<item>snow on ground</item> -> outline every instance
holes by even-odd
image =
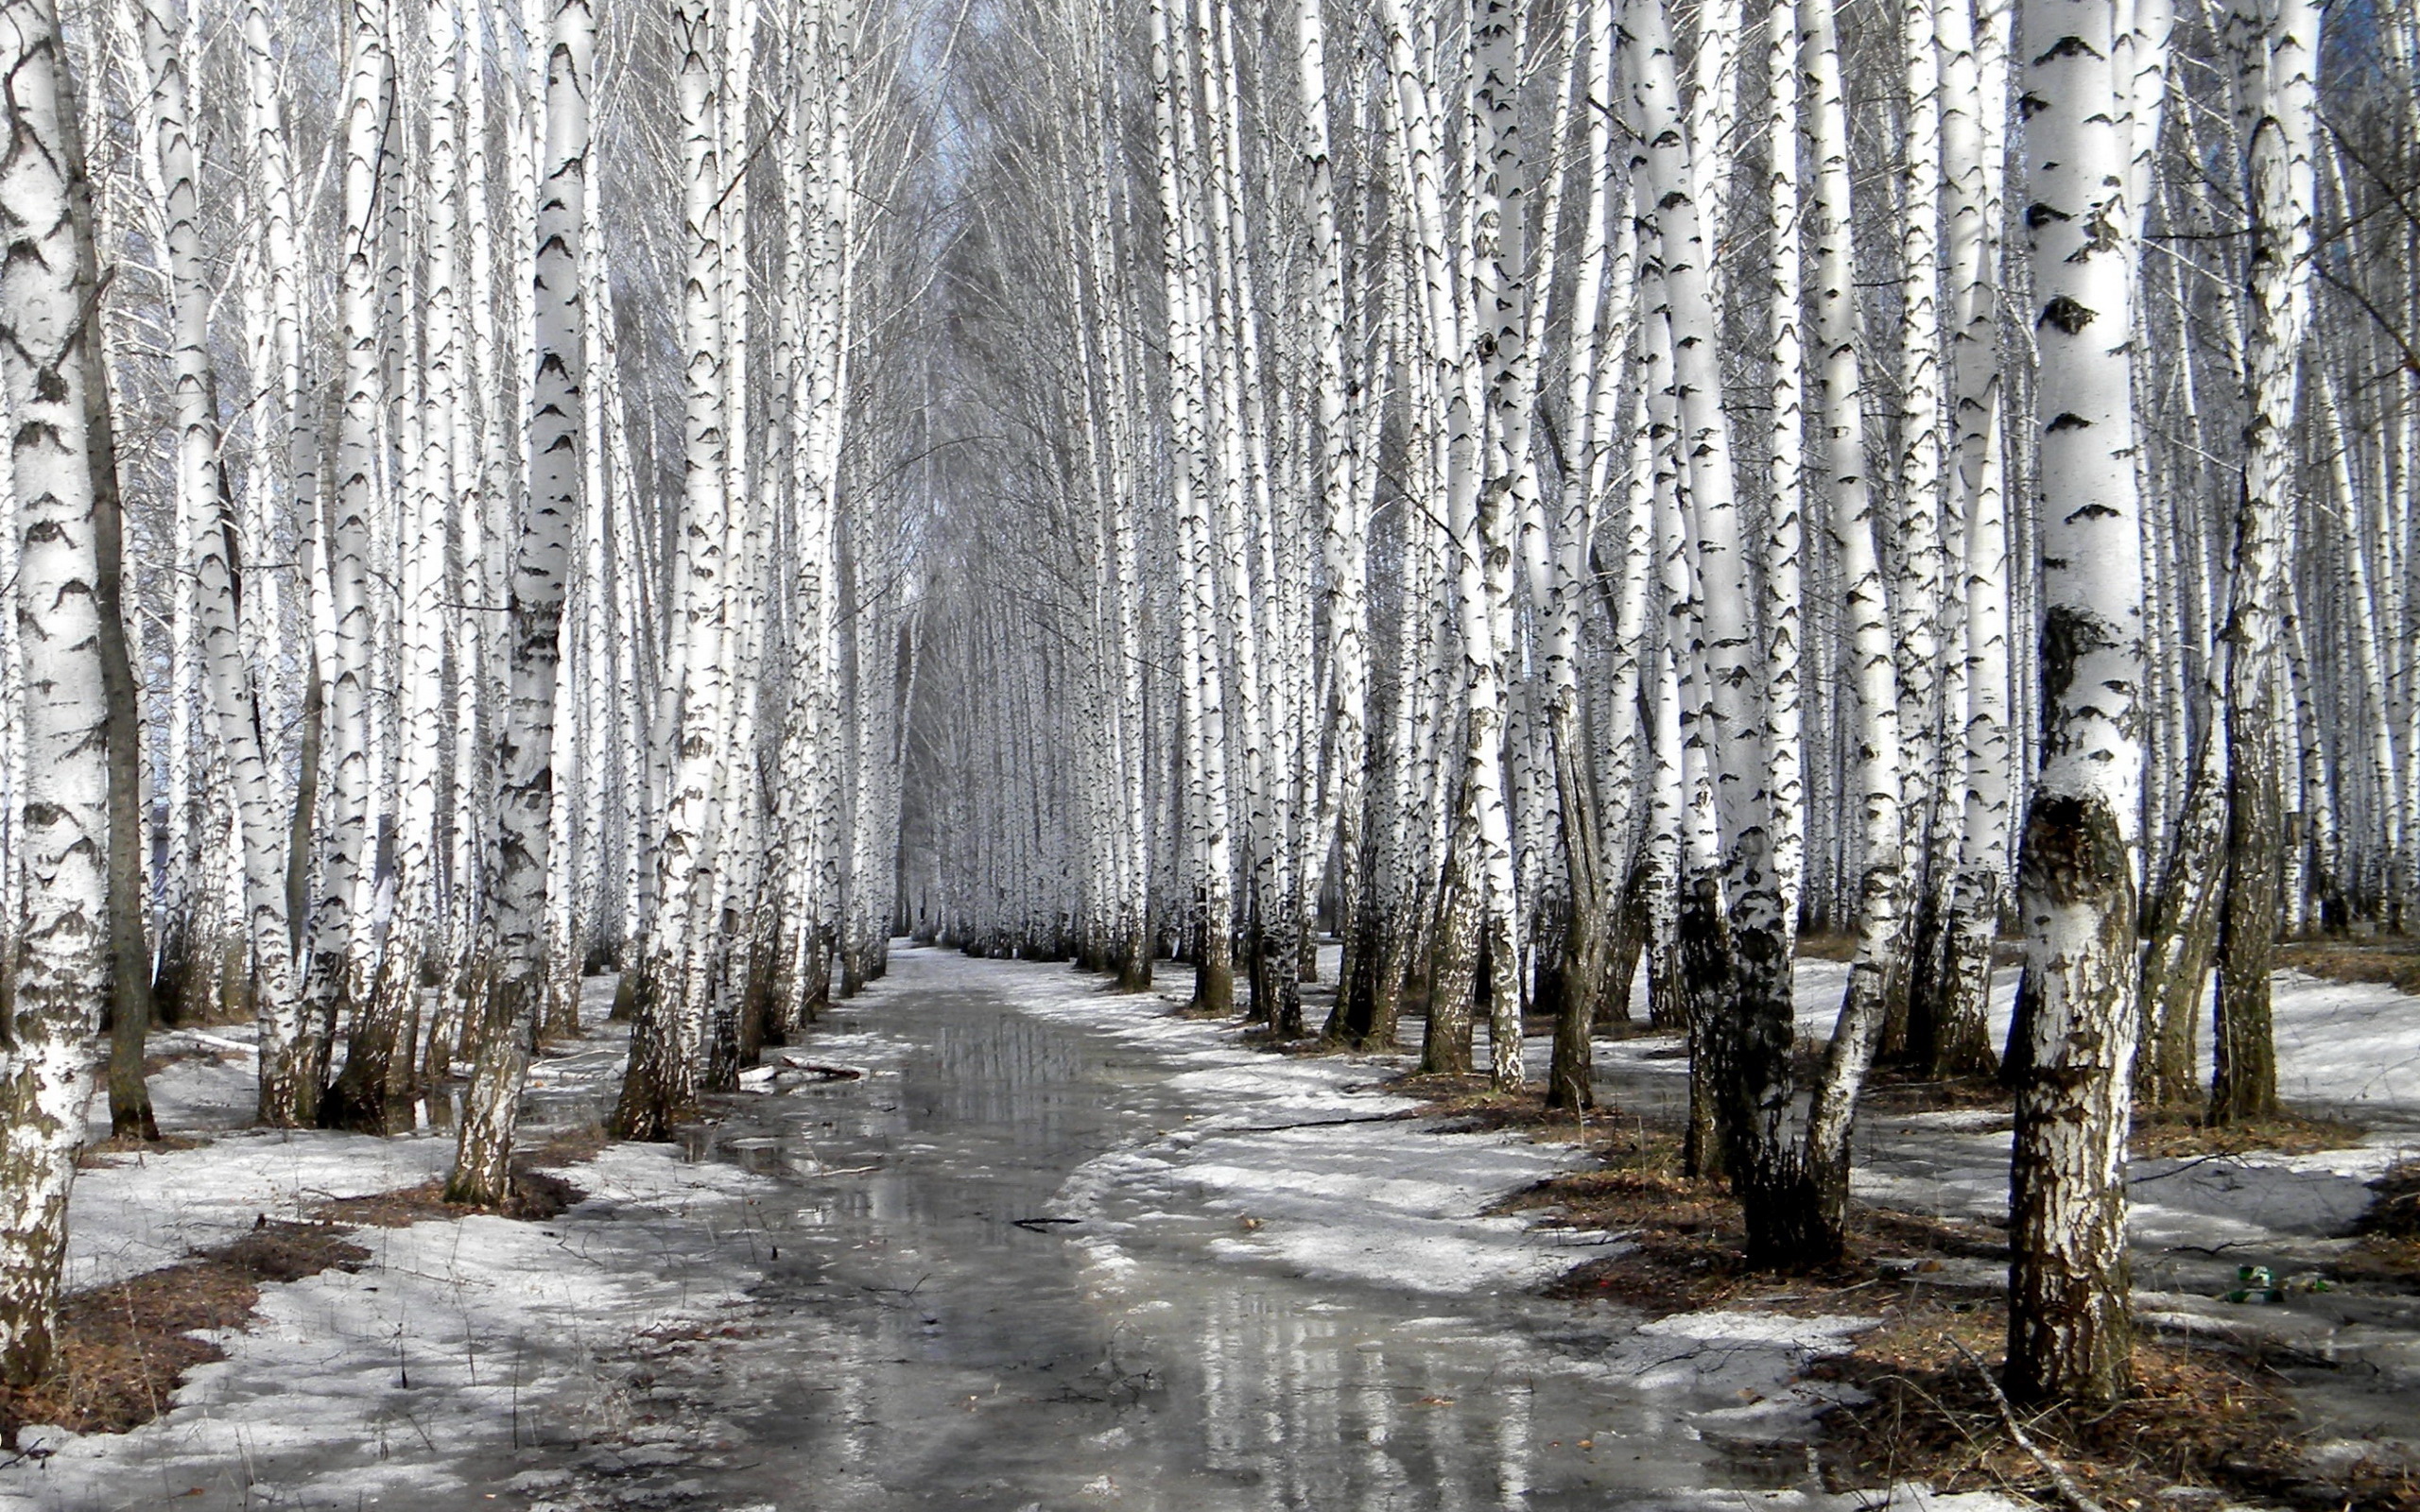
[[[252,1328],[222,1337],[229,1359],[195,1371],[165,1417],[126,1436],[51,1437],[54,1453],[0,1466],[0,1512],[131,1505],[399,1504],[511,1474],[510,1451],[534,1439],[613,1434],[619,1402],[597,1360],[651,1328],[707,1316],[752,1280],[767,1241],[754,1203],[768,1181],[727,1163],[686,1163],[672,1147],[615,1145],[572,1173],[589,1197],[547,1224],[477,1218],[360,1231],[372,1263],[263,1289]],[[1037,1018],[1115,1037],[1197,1110],[1180,1125],[1092,1160],[1059,1194],[1098,1288],[1116,1293],[1153,1247],[1190,1241],[1233,1263],[1429,1296],[1513,1297],[1620,1236],[1541,1230],[1487,1211],[1505,1196],[1579,1162],[1577,1152],[1504,1134],[1442,1134],[1381,1084],[1404,1057],[1286,1057],[1245,1047],[1234,1026],[1176,1016],[1171,994],[1122,998],[1061,967],[982,961],[924,950],[902,954],[894,984],[991,994]],[[80,1289],[158,1267],[248,1230],[259,1216],[298,1218],[324,1200],[411,1186],[443,1174],[453,1144],[443,1129],[385,1140],[312,1131],[246,1131],[253,1083],[247,1028],[164,1033],[154,1047],[172,1060],[151,1082],[164,1126],[221,1133],[198,1149],[115,1157],[80,1177],[74,1196],[68,1279]],[[2149,1254],[2232,1256],[2326,1244],[2369,1200],[2364,1183],[2420,1139],[2420,1014],[2399,993],[2285,974],[2275,1000],[2282,1082],[2290,1101],[2350,1111],[2379,1128],[2365,1148],[2310,1156],[2136,1162],[2135,1234]],[[1633,1326],[1602,1318],[1606,1341],[1590,1366],[1649,1391],[1724,1392],[1703,1429],[1745,1437],[1800,1420],[1817,1402],[1790,1380],[1812,1356],[1842,1349],[1858,1320],[1710,1312]],[[2004,1215],[2008,1135],[2002,1115],[1955,1110],[1869,1116],[1856,1190],[1865,1198],[1991,1221]],[[602,1024],[607,981],[589,1006],[601,1030],[533,1067],[532,1100],[550,1122],[583,1122],[620,1070],[620,1029]],[[1685,1094],[1685,1062],[1669,1036],[1599,1042],[1599,1081],[1616,1107],[1675,1103]],[[902,1047],[840,1017],[810,1050],[811,1062],[887,1069]],[[1827,1033],[1846,968],[1810,960],[1798,977],[1802,1031]],[[2144,1296],[2154,1318],[2172,1327],[2230,1328],[2227,1312],[2186,1288]],[[2420,1349],[2382,1338],[2370,1358],[2420,1385]],[[1726,1504],[1829,1507],[1835,1499],[1723,1494]],[[2325,1332],[2325,1320],[2279,1311],[2274,1328]],[[2015,973],[2000,973],[1995,1030],[2005,1030]],[[1992,1499],[1951,1499],[1926,1505],[1989,1512]],[[792,1073],[779,1067],[756,1090],[782,1091]]]
[[[736,1299],[765,1250],[753,1198],[769,1182],[726,1163],[686,1163],[672,1145],[614,1145],[566,1173],[587,1197],[554,1220],[536,1224],[479,1217],[354,1231],[371,1263],[283,1284],[264,1284],[251,1326],[215,1336],[228,1357],[192,1371],[164,1416],[126,1435],[32,1434],[50,1452],[0,1462],[0,1512],[81,1512],[88,1508],[413,1505],[484,1479],[501,1483],[519,1445],[617,1431],[620,1389],[596,1368],[599,1356],[622,1354],[642,1332],[705,1317]],[[445,1174],[454,1149],[448,1129],[385,1139],[306,1130],[236,1132],[194,1149],[117,1158],[79,1176],[71,1197],[69,1286],[79,1289],[172,1263],[251,1228],[258,1217],[299,1219],[322,1201],[412,1186]],[[209,1055],[177,1061],[151,1080],[163,1125],[175,1132],[228,1127],[248,1119],[253,1091],[249,1062],[232,1081],[220,1069],[240,1054],[199,1043]],[[594,1091],[618,1074],[620,1026],[608,1026],[536,1064],[532,1080],[559,1093]],[[239,1046],[249,1032],[209,1030],[209,1039]]]
[[[684,1165],[667,1146],[618,1146],[573,1173],[594,1194],[551,1223],[524,1223],[485,1216],[357,1232],[373,1258],[355,1274],[335,1269],[290,1284],[266,1285],[250,1328],[217,1335],[228,1358],[193,1371],[167,1415],[127,1435],[63,1438],[43,1461],[22,1460],[0,1471],[0,1507],[11,1512],[155,1504],[402,1504],[458,1487],[522,1444],[617,1428],[614,1392],[594,1370],[599,1353],[620,1351],[640,1332],[702,1314],[733,1298],[748,1257],[748,1234],[738,1214],[754,1179],[727,1165]]]
[[[65,1284],[73,1292],[179,1263],[194,1250],[226,1243],[251,1229],[259,1217],[298,1220],[311,1208],[337,1197],[375,1194],[412,1186],[444,1175],[451,1167],[455,1143],[449,1131],[386,1138],[312,1130],[260,1130],[227,1135],[194,1149],[106,1157],[111,1163],[78,1173],[72,1194]]]
[[[2133,1165],[2134,1229],[2138,1243],[2156,1247],[2254,1246],[2341,1233],[2371,1202],[2367,1183],[2396,1160],[2420,1151],[2420,1004],[2387,988],[2327,982],[2283,971],[2275,980],[2274,1008],[2282,1096],[2301,1111],[2341,1115],[2372,1126],[2361,1147],[2298,1157],[2276,1155],[2139,1160]],[[1852,1188],[1861,1198],[1956,1216],[1996,1221],[2006,1215],[2009,1120],[1991,1110],[1959,1109],[1921,1113],[1868,1113],[1861,1119],[1859,1161]],[[1678,1037],[1653,1036],[1598,1044],[1598,1068],[1617,1101],[1624,1096],[1677,1104],[1685,1097],[1686,1064]],[[1829,1034],[1848,975],[1845,964],[1801,959],[1795,973],[1798,1032],[1817,1043]],[[2014,969],[1996,972],[1993,1001],[1994,1041],[2005,1040],[2018,976]]]
[[[920,988],[959,979],[1040,1019],[1112,1033],[1178,1068],[1170,1089],[1215,1101],[1219,1111],[1149,1143],[1104,1155],[1079,1170],[1061,1194],[1063,1211],[1091,1220],[1080,1239],[1108,1277],[1123,1268],[1120,1248],[1217,1213],[1233,1230],[1211,1241],[1214,1251],[1236,1260],[1279,1265],[1297,1275],[1383,1283],[1419,1293],[1528,1290],[1571,1266],[1570,1235],[1534,1230],[1527,1219],[1484,1213],[1498,1199],[1582,1162],[1574,1149],[1530,1143],[1514,1134],[1438,1134],[1428,1123],[1400,1120],[1417,1102],[1374,1088],[1400,1066],[1385,1058],[1280,1056],[1244,1047],[1234,1025],[1175,1016],[1168,998],[1105,994],[1095,980],[1054,968],[918,953],[910,969]]]
[[[2383,984],[2346,984],[2286,971],[2273,978],[2273,1000],[2281,1097],[2297,1106],[2339,1108],[2359,1119],[2382,1115],[2420,1125],[2420,1002]]]
[[[1843,1352],[1855,1335],[1877,1325],[1878,1317],[1836,1315],[1810,1319],[1774,1314],[1712,1310],[1676,1314],[1643,1324],[1611,1356],[1614,1366],[1643,1388],[1720,1390],[1746,1396],[1759,1390],[1771,1377],[1767,1355],[1778,1353],[1798,1366],[1822,1354]]]

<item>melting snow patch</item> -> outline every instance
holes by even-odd
[[[251,1229],[258,1218],[298,1219],[311,1208],[333,1198],[380,1193],[421,1184],[450,1171],[456,1146],[451,1135],[389,1138],[303,1130],[262,1130],[228,1136],[195,1149],[145,1154],[79,1173],[73,1189],[65,1287],[83,1290],[179,1263],[192,1250],[228,1242]]]
[[[1914,1112],[1892,1116],[1891,1122],[1909,1127],[1961,1132],[2002,1132],[2012,1127],[2012,1114],[1991,1108]]]
[[[1803,1317],[1790,1314],[1718,1310],[1676,1314],[1642,1325],[1634,1337],[1616,1346],[1606,1357],[1609,1366],[1647,1389],[1690,1388],[1716,1393],[1771,1393],[1782,1387],[1808,1360],[1846,1352],[1855,1334],[1878,1325],[1878,1318],[1853,1316]]]
[[[465,1469],[518,1444],[607,1423],[617,1409],[596,1362],[646,1330],[705,1315],[735,1300],[753,1271],[745,1194],[760,1180],[725,1165],[684,1165],[668,1146],[614,1145],[576,1174],[592,1197],[549,1223],[478,1217],[356,1233],[374,1259],[353,1274],[337,1269],[287,1284],[265,1284],[250,1329],[216,1335],[228,1358],[194,1370],[164,1417],[129,1434],[64,1438],[45,1459],[0,1469],[0,1512],[152,1503],[164,1486],[251,1504],[356,1505],[393,1496],[406,1505],[459,1486]],[[238,1211],[248,1228],[254,1211],[425,1178],[451,1159],[451,1140],[359,1141],[320,1137],[233,1141],[87,1177],[77,1188],[78,1238],[90,1245],[115,1222],[117,1237],[84,1261],[85,1277],[147,1269],[163,1247],[209,1240]],[[124,1201],[150,1206],[178,1190],[171,1221],[152,1221],[138,1205],[94,1212],[112,1177]]]

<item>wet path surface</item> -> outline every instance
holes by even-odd
[[[1408,1059],[1274,1056],[1063,969],[901,949],[890,976],[719,1103],[688,1145],[589,1145],[582,1135],[618,1086],[625,1040],[594,980],[595,1031],[532,1067],[531,1143],[551,1135],[586,1199],[551,1221],[457,1218],[355,1231],[372,1263],[263,1288],[255,1314],[156,1423],[0,1464],[0,1506],[11,1512],[118,1512],[136,1507],[715,1512],[827,1509],[1795,1507],[1842,1512],[1851,1498],[1809,1499],[1806,1433],[1822,1386],[1793,1377],[1809,1354],[1841,1349],[1860,1324],[1824,1311],[1708,1310],[1645,1323],[1618,1309],[1541,1299],[1538,1287],[1620,1237],[1537,1228],[1489,1204],[1581,1159],[1570,1147],[1440,1129],[1380,1084]],[[2291,1275],[2330,1260],[2373,1173],[2412,1142],[2384,1129],[2365,1148],[2310,1157],[2141,1161],[2134,1172],[2140,1314],[2156,1328],[2238,1339],[2277,1368],[2309,1412],[2317,1459],[2362,1453],[2376,1437],[2420,1444],[2420,1321],[2407,1289],[2349,1286],[2254,1309],[2220,1301],[2240,1262]],[[254,1228],[261,1214],[308,1222],[332,1194],[403,1191],[443,1172],[452,1145],[441,1131],[386,1141],[329,1133],[242,1134],[79,1177],[79,1259],[88,1280],[130,1276]],[[1961,1108],[1869,1113],[1857,1188],[1869,1200],[1988,1223],[2005,1210],[2006,1113]],[[1611,1118],[1677,1107],[1685,1080],[1673,1042],[1647,1038],[1599,1042],[1599,1097]],[[1920,1284],[1985,1296],[2002,1284],[1997,1262],[1959,1259]],[[1802,971],[1802,1010],[1838,994],[1813,967]],[[201,1068],[249,1098],[240,1065]]]
[[[524,1453],[473,1483],[512,1487],[540,1512],[597,1508],[857,1509],[1604,1508],[1748,1505],[1759,1489],[1807,1490],[1808,1386],[1785,1386],[1807,1350],[1838,1348],[1858,1320],[1713,1311],[1646,1324],[1616,1309],[1541,1299],[1535,1285],[1581,1259],[1518,1220],[1478,1217],[1484,1205],[1568,1158],[1521,1142],[1438,1134],[1390,1116],[1409,1106],[1377,1090],[1389,1064],[1254,1055],[1221,1027],[1169,1019],[1165,1000],[1115,998],[1064,970],[902,950],[890,977],[777,1060],[869,1068],[861,1080],[783,1070],[771,1093],[726,1099],[691,1151],[704,1166],[752,1172],[760,1185],[717,1220],[757,1278],[728,1325],[659,1340],[614,1368],[627,1384],[622,1420],[579,1446]],[[2150,1286],[2136,1300],[2163,1327],[2222,1332],[2246,1318],[2208,1297],[2238,1240],[2281,1261],[2342,1227],[2349,1182],[2290,1169],[2170,1161],[2138,1172],[2137,1240]],[[2322,1434],[2409,1434],[2402,1386],[2420,1359],[2408,1306],[2332,1294],[2261,1312],[2262,1333],[2314,1368],[2280,1362]],[[1989,1220],[2005,1209],[2005,1118],[1963,1111],[1875,1115],[1863,1125],[1859,1192],[1912,1210]],[[1655,1040],[1599,1043],[1599,1100],[1635,1111],[1678,1104],[1682,1069]],[[1999,1264],[1977,1260],[1933,1284],[1996,1290]]]
[[[911,952],[887,985],[790,1054],[803,1060],[871,1061],[876,1074],[735,1101],[700,1153],[774,1178],[756,1205],[769,1263],[742,1336],[661,1360],[632,1436],[697,1446],[700,1454],[588,1452],[573,1484],[547,1491],[567,1504],[811,1508],[1550,1508],[1647,1503],[1669,1488],[1768,1479],[1710,1451],[1677,1417],[1696,1392],[1645,1392],[1603,1365],[1609,1341],[1629,1328],[1502,1290],[1446,1296],[1293,1275],[1285,1263],[1219,1253],[1256,1221],[1226,1211],[1169,1211],[1115,1180],[1077,1179],[1093,1198],[1069,1204],[1070,1180],[1106,1153],[1148,1144],[1219,1108],[1163,1057],[1109,1033],[1043,1020]],[[1232,1138],[1287,1138],[1266,1125]]]

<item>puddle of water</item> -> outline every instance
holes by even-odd
[[[757,1294],[756,1330],[666,1384],[729,1447],[685,1475],[702,1505],[848,1509],[959,1506],[1014,1512],[1098,1505],[1208,1512],[1232,1508],[1552,1508],[1646,1503],[1681,1486],[1791,1483],[1806,1466],[1743,1466],[1680,1423],[1679,1408],[1705,1404],[1630,1390],[1598,1364],[1617,1327],[1518,1297],[1414,1297],[1374,1287],[1305,1280],[1209,1252],[1233,1219],[1157,1225],[1115,1277],[1088,1261],[1087,1223],[1055,1222],[1054,1200],[1072,1173],[1098,1154],[1181,1125],[1211,1105],[1169,1084],[1169,1069],[1106,1037],[1034,1020],[980,992],[897,984],[853,1017],[903,1046],[895,1070],[868,1082],[805,1086],[779,1097],[736,1099],[699,1148],[781,1182],[760,1204],[778,1254]]]

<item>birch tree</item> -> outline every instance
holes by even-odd
[[[2315,176],[2313,164],[2319,10],[2302,0],[2245,1],[2231,12],[2238,73],[2238,112],[2246,145],[2252,242],[2248,262],[2245,337],[2246,456],[2236,543],[2228,640],[2227,895],[2218,941],[2217,1045],[2209,1115],[2212,1123],[2257,1120],[2277,1112],[2275,1057],[2269,1005],[2272,950],[2282,912],[2284,745],[2275,713],[2280,707],[2282,600],[2287,587],[2284,524],[2291,503],[2296,377],[2308,312]]]
[[[371,689],[375,627],[372,597],[372,521],[382,510],[380,443],[388,377],[379,281],[382,245],[381,166],[389,147],[392,100],[391,60],[383,8],[368,0],[354,0],[347,12],[350,57],[342,116],[342,212],[345,239],[339,254],[338,339],[342,359],[333,499],[321,545],[325,557],[327,626],[320,635],[332,762],[325,802],[319,811],[320,851],[304,992],[311,1049],[303,1072],[301,1114],[381,1126],[384,1108],[357,1105],[322,1107],[331,1041],[338,1021],[363,1005],[370,951],[364,871],[372,864],[372,770]]]
[[[2027,817],[2017,903],[2027,930],[2027,1051],[2016,1091],[2008,1381],[2014,1397],[2112,1399],[2130,1380],[2124,1164],[2136,1035],[2135,938],[2138,880],[2143,585],[2132,387],[2131,80],[2122,71],[2132,52],[2108,0],[2024,0],[2020,24],[2031,59],[2026,67],[2029,249],[2032,266],[2044,613],[2041,647],[2045,713],[2042,762]]]
[[[260,1116],[266,1124],[290,1124],[302,1117],[297,1058],[304,1035],[296,997],[285,885],[285,822],[276,782],[260,733],[263,727],[242,613],[240,562],[230,489],[220,470],[223,442],[210,348],[209,315],[212,296],[199,246],[199,175],[179,28],[163,0],[146,0],[140,10],[152,129],[165,190],[166,244],[175,338],[171,346],[177,426],[176,465],[179,490],[195,502],[188,553],[195,578],[193,594],[206,688],[236,812],[252,978],[251,986],[261,1050]]]
[[[530,492],[514,554],[510,607],[510,696],[500,759],[504,783],[498,805],[499,864],[491,908],[499,955],[476,1035],[477,1053],[447,1199],[500,1207],[510,1196],[510,1160],[521,1090],[547,971],[542,929],[549,890],[564,885],[548,871],[558,733],[556,713],[568,558],[582,519],[583,454],[591,439],[583,433],[585,186],[590,146],[589,100],[595,22],[587,0],[555,0],[547,32],[544,136],[533,274],[537,352],[530,445]]]
[[[19,776],[20,894],[10,973],[10,1036],[0,1057],[0,1190],[9,1220],[0,1233],[0,1380],[27,1385],[44,1374],[53,1350],[70,1184],[95,1070],[92,1045],[111,980],[111,710],[103,665],[100,580],[114,531],[107,384],[91,308],[97,285],[91,207],[72,83],[56,13],[45,0],[14,0],[0,10],[0,77],[8,143],[0,157],[0,375],[9,398],[16,573],[14,600],[26,764]]]
[[[663,1139],[695,1108],[704,1047],[706,1004],[695,997],[692,966],[716,883],[712,820],[720,797],[722,713],[730,694],[729,552],[720,314],[716,304],[723,249],[718,204],[721,169],[714,132],[717,77],[711,19],[701,9],[683,9],[677,14],[686,275],[681,310],[686,376],[679,574],[683,610],[673,631],[680,660],[671,715],[679,738],[657,851],[654,913],[638,980],[631,1055],[614,1127],[624,1138]]]

